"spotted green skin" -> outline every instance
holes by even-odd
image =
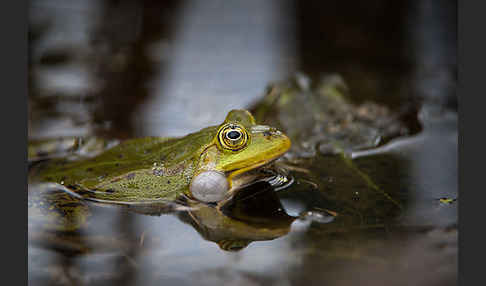
[[[273,128],[268,128],[264,133],[247,110],[231,110],[221,125],[208,127],[180,138],[140,138],[126,141],[106,151],[95,157],[72,161],[65,159],[56,159],[40,166],[29,178],[29,182],[54,182],[62,185],[84,197],[99,201],[114,202],[137,202],[167,200],[173,200],[183,194],[191,197],[189,186],[193,177],[203,171],[212,170],[220,171],[226,175],[233,190],[237,183],[234,178],[263,165],[283,155],[290,147],[290,141],[287,136]],[[219,127],[229,122],[238,123],[244,126],[249,133],[249,140],[245,148],[235,151],[225,149],[218,143],[217,134]]]

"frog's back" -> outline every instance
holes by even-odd
[[[147,199],[164,197],[168,193],[172,193],[171,199],[183,189],[190,181],[192,166],[198,162],[200,153],[212,140],[216,131],[216,127],[208,127],[198,132],[179,138],[163,138],[159,137],[139,138],[125,141],[95,157],[74,161],[63,159],[52,160],[43,165],[31,176],[31,180],[60,183],[76,191],[97,190],[91,193],[96,198],[111,200],[135,200],[143,193]],[[111,192],[115,186],[118,190],[116,198]]]

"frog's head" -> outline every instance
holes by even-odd
[[[204,201],[219,201],[230,192],[238,187],[255,179],[258,175],[254,172],[250,172],[273,161],[281,156],[288,151],[291,145],[290,139],[280,131],[272,127],[256,124],[255,120],[251,113],[245,110],[232,110],[228,114],[224,122],[218,126],[216,134],[211,144],[202,153],[199,167],[199,171],[193,179],[191,185],[191,193],[198,199]]]
[[[216,165],[217,170],[227,173],[229,172],[232,177],[266,164],[278,158],[288,151],[291,145],[289,138],[283,133],[272,127],[261,125],[257,125],[252,115],[247,110],[232,110],[227,116],[225,120],[219,127],[216,138],[216,143],[221,155]]]

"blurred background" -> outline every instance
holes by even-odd
[[[31,0],[29,13],[29,57],[30,103],[29,137],[40,137],[70,133],[83,134],[90,119],[101,126],[108,125],[115,134],[127,137],[153,135],[181,135],[221,121],[229,109],[246,107],[263,95],[265,88],[270,82],[285,79],[297,72],[309,74],[340,73],[350,86],[351,95],[359,99],[376,97],[387,103],[399,102],[400,97],[423,97],[445,102],[453,109],[458,105],[452,86],[456,77],[456,1],[369,1],[365,3],[353,1],[179,1],[76,1]],[[49,116],[34,113],[33,102],[49,106]],[[69,120],[54,123],[54,115],[66,113]]]
[[[409,204],[405,213],[400,215],[401,225],[434,226],[414,233],[406,243],[399,239],[410,232],[403,230],[383,230],[390,235],[384,240],[359,236],[361,240],[327,240],[311,228],[296,231],[274,241],[258,242],[238,253],[226,253],[199,237],[198,233],[172,216],[144,217],[118,214],[113,217],[116,232],[139,234],[144,228],[157,229],[156,254],[126,253],[116,256],[83,258],[54,254],[45,249],[29,248],[29,281],[30,285],[84,283],[116,283],[126,285],[141,283],[192,285],[196,282],[206,285],[229,283],[236,285],[350,285],[456,285],[457,237],[448,229],[457,225],[457,207],[435,206],[431,201],[443,197],[457,197],[457,98],[455,91],[457,80],[457,2],[452,0],[394,1],[299,1],[295,0],[247,1],[172,1],[85,0],[81,1],[31,0],[29,6],[29,102],[28,139],[91,135],[122,139],[145,136],[179,136],[222,122],[229,109],[250,107],[261,99],[270,83],[286,80],[296,74],[304,74],[312,78],[327,74],[339,74],[346,82],[352,102],[376,101],[394,110],[411,103],[431,107],[419,113],[429,143],[398,151],[405,156],[393,160],[408,176]],[[354,260],[361,254],[369,258],[363,265]],[[61,267],[35,268],[56,261]],[[112,273],[120,263],[124,265],[119,277]],[[336,257],[343,248],[347,251],[347,259]],[[327,252],[306,251],[311,246]],[[66,266],[70,275],[60,274]],[[292,253],[296,248],[302,250],[298,255]]]

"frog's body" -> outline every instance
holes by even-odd
[[[290,148],[290,140],[282,133],[271,127],[256,124],[252,115],[247,110],[232,110],[221,125],[208,127],[196,132],[180,138],[141,138],[126,141],[94,157],[80,160],[57,159],[40,165],[30,177],[30,182],[53,182],[61,184],[80,195],[94,200],[119,203],[164,200],[173,200],[182,194],[208,202],[217,201],[230,197],[232,192],[238,187],[255,179],[258,175],[255,170],[281,156]],[[216,194],[211,193],[213,189],[218,190]]]

